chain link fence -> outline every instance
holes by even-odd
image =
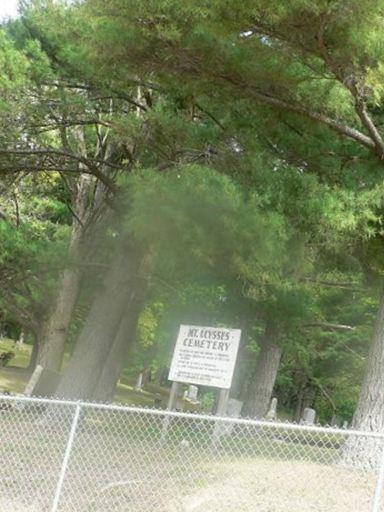
[[[384,511],[380,504],[384,475],[384,436],[377,434],[299,425],[226,418],[117,406],[3,396],[0,400],[0,512],[252,512],[380,512]]]

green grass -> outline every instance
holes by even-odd
[[[22,393],[31,373],[27,369],[32,349],[32,346],[25,344],[21,346],[16,346],[13,340],[2,339],[0,342],[0,353],[11,351],[15,353],[15,358],[11,360],[8,366],[4,368],[0,368],[0,391],[6,390],[15,393]],[[146,407],[153,407],[155,394],[158,393],[162,396],[162,406],[166,406],[168,398],[168,390],[165,388],[161,388],[149,383],[147,390],[137,391],[133,388],[135,383],[126,378],[122,378],[118,385],[114,401],[126,405],[130,405]],[[69,359],[68,354],[65,359]]]
[[[149,391],[144,390],[140,391],[136,391],[133,386],[123,382],[119,381],[116,394],[115,393],[114,401],[125,405],[132,405],[148,407],[149,406],[154,406],[154,398],[155,394]],[[166,401],[163,400],[166,406]]]
[[[10,367],[25,368],[28,366],[31,352],[32,348],[31,345],[27,345],[25,344],[21,346],[15,346],[13,340],[6,340],[2,339],[4,340],[0,340],[0,352],[7,352],[11,351],[15,353],[15,358],[11,360],[8,366]]]
[[[4,368],[0,368],[0,391],[9,391],[13,393],[21,393],[24,389],[29,377],[29,373],[26,369],[28,366],[32,347],[29,345],[16,346],[12,340],[4,340],[0,340],[0,353],[11,351],[15,353],[15,358],[10,361],[8,366]]]

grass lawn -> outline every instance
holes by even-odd
[[[31,345],[27,345],[25,344],[20,346],[16,346],[13,340],[8,340],[2,339],[0,342],[0,352],[7,352],[11,351],[15,353],[15,358],[10,361],[9,367],[26,368],[28,365],[32,348]]]
[[[11,351],[15,353],[15,358],[11,360],[8,366],[4,368],[0,368],[0,391],[6,390],[15,393],[22,393],[29,378],[30,373],[27,369],[32,348],[31,345],[16,346],[13,340],[8,340],[2,339],[0,342],[0,353]],[[151,385],[150,390],[136,391],[134,388],[134,383],[129,381],[127,378],[123,378],[118,385],[114,401],[125,405],[146,406],[144,407],[154,406],[154,399],[156,392],[162,396],[162,406],[166,407],[168,396],[168,390],[165,388],[157,388]]]
[[[0,341],[0,353],[11,351],[15,353],[15,358],[11,360],[8,366],[4,368],[0,368],[0,390],[3,391],[7,390],[13,393],[22,393],[29,376],[27,369],[30,357],[32,347],[29,345],[16,346],[12,340],[4,340],[4,339]]]

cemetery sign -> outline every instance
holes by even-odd
[[[232,329],[182,325],[181,324],[175,348],[168,379],[172,381],[230,389],[241,333],[240,329]]]

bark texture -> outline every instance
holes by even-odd
[[[132,281],[138,269],[138,254],[129,244],[122,244],[117,250],[109,270],[104,277],[103,283],[92,304],[65,374],[62,379],[57,391],[57,396],[78,399],[92,399],[104,365],[107,361],[111,346],[114,341],[119,328],[123,313],[127,304],[131,300],[132,290]]]
[[[376,318],[374,331],[362,386],[357,407],[353,419],[353,428],[371,431],[383,431],[384,427],[384,327],[384,289],[381,294],[379,310]]]
[[[38,363],[45,368],[56,372],[60,372],[69,327],[77,300],[79,292],[82,272],[77,264],[81,256],[82,243],[83,239],[83,225],[80,219],[84,219],[87,207],[87,200],[91,183],[91,179],[89,175],[82,175],[79,181],[75,207],[76,218],[74,218],[68,254],[70,265],[61,273],[56,300],[50,316],[47,320],[42,341],[42,347],[39,354]]]
[[[280,363],[282,353],[282,349],[277,344],[277,333],[273,325],[268,321],[263,339],[261,345],[261,349],[257,360],[255,369],[248,386],[246,401],[244,405],[244,415],[250,417],[259,419],[264,417],[268,411]]]
[[[96,183],[95,193],[92,202],[90,198],[94,182],[89,173],[83,172],[80,176],[72,191],[73,197],[72,202],[73,222],[68,252],[69,265],[63,270],[59,278],[58,291],[55,302],[43,330],[44,334],[41,338],[41,346],[37,363],[52,371],[59,372],[62,364],[69,327],[77,301],[83,272],[78,264],[81,260],[84,252],[84,238],[88,226],[95,223],[96,217],[102,210],[108,190],[105,184],[101,182]],[[109,162],[113,155],[113,145],[107,141],[103,164],[101,168],[101,174],[106,177],[110,171]],[[75,132],[77,142],[78,142],[80,155],[86,158],[87,154],[83,128],[79,127]],[[86,170],[84,164],[80,162],[79,171]]]
[[[86,217],[90,215],[92,208],[89,198],[93,180],[86,170],[84,163],[79,163],[79,171],[82,173],[72,189],[72,199],[73,221],[68,253],[69,264],[62,272],[59,279],[58,291],[54,305],[44,327],[44,335],[39,353],[38,364],[49,370],[56,372],[60,372],[69,327],[78,297],[82,272],[77,264],[81,257],[82,247],[86,222]],[[85,158],[87,153],[83,127],[78,127],[74,132],[77,142],[80,155]],[[65,133],[64,138],[65,144],[67,140]]]
[[[384,432],[384,318],[384,290],[382,290],[380,300],[379,310],[376,318],[372,341],[366,367],[365,374],[351,428],[358,430],[380,432]],[[359,468],[371,470],[377,470],[381,462],[384,448],[382,440],[378,439],[360,436],[351,436],[344,447],[343,451],[342,460],[343,464],[347,464]]]
[[[39,347],[40,343],[39,338],[36,334],[33,334],[34,338],[33,346],[32,347],[32,351],[29,362],[28,366],[28,370],[32,371],[33,372],[37,364],[38,357],[39,351]]]
[[[134,280],[132,293],[122,317],[114,340],[109,352],[108,357],[102,369],[93,397],[94,401],[108,402],[112,401],[116,390],[117,383],[126,362],[130,350],[135,342],[138,320],[142,309],[146,294],[147,288],[147,280],[138,278]]]

